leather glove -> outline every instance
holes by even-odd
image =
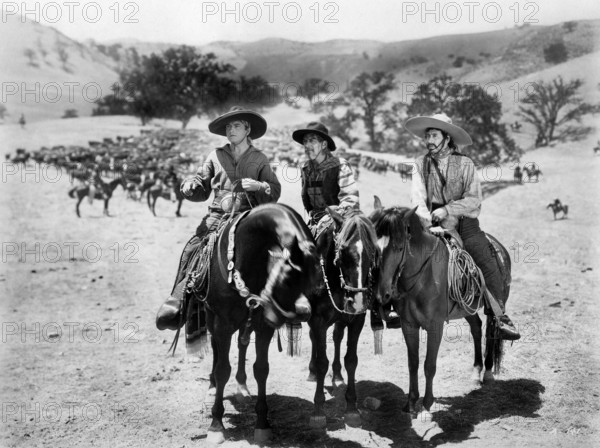
[[[257,191],[258,191],[264,186],[261,182],[254,180],[250,178],[245,178],[243,179],[242,180],[242,188],[246,191],[252,192]]]
[[[183,183],[181,187],[181,192],[186,196],[191,196],[194,190],[198,184],[196,183],[195,179],[188,179],[183,182]]]
[[[440,222],[446,218],[449,215],[447,210],[444,206],[435,210],[431,213],[432,218],[432,222]]]

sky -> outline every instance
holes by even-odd
[[[126,39],[194,45],[202,45],[219,40],[236,41],[254,41],[271,37],[310,42],[338,39],[367,39],[387,42],[425,38],[439,35],[473,33],[510,28],[528,23],[532,25],[550,25],[570,20],[600,19],[600,0],[547,0],[527,1],[503,0],[413,1],[379,0],[290,1],[282,0],[234,1],[158,0],[119,1],[113,0],[83,1],[2,1],[2,20],[5,24],[9,16],[22,17],[52,26],[68,36],[80,41],[91,39],[101,42]]]

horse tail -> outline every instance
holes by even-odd
[[[485,358],[487,358],[490,350],[493,363],[493,374],[497,375],[500,373],[501,365],[503,357],[504,343],[503,339],[500,337],[498,324],[494,316],[488,315],[487,318],[487,326],[488,328],[487,333],[488,343],[486,343],[486,349]],[[489,342],[491,337],[491,344]]]

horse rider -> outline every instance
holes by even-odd
[[[293,140],[303,145],[305,153],[308,159],[301,168],[302,189],[301,194],[304,207],[308,213],[309,219],[308,224],[312,231],[325,217],[329,217],[326,207],[329,207],[343,215],[348,211],[359,209],[359,193],[352,169],[349,163],[343,158],[334,156],[332,152],[336,150],[336,144],[330,136],[327,127],[318,122],[311,122],[305,127],[295,130],[292,134]]]
[[[419,116],[408,119],[405,124],[405,128],[414,135],[424,140],[428,153],[416,159],[418,174],[412,177],[411,201],[417,208],[416,213],[432,234],[442,235],[445,229],[456,229],[463,241],[465,250],[469,253],[482,272],[487,289],[500,307],[492,306],[486,302],[486,314],[492,314],[494,309],[501,309],[503,315],[496,315],[502,339],[515,340],[521,336],[506,313],[503,293],[504,287],[502,277],[493,248],[480,227],[478,219],[481,209],[482,196],[480,183],[475,168],[474,162],[468,157],[458,152],[458,146],[466,146],[473,143],[469,134],[459,126],[452,124],[452,120],[444,113],[429,116]]]
[[[99,191],[103,199],[105,199],[105,195],[103,187],[103,182],[100,176],[100,166],[95,163],[93,167],[88,167],[84,181],[84,185],[89,186],[88,199],[89,203],[92,204],[96,193]]]
[[[180,326],[180,311],[183,303],[187,265],[193,253],[209,233],[217,230],[224,221],[233,214],[243,212],[261,204],[277,202],[281,192],[281,186],[276,176],[271,169],[267,157],[253,145],[253,140],[258,139],[264,135],[267,129],[267,123],[261,115],[253,111],[234,106],[226,113],[213,120],[208,127],[211,133],[227,137],[229,143],[212,151],[194,176],[186,178],[181,185],[181,191],[185,198],[193,202],[202,202],[208,200],[213,191],[214,197],[207,214],[197,228],[195,234],[188,242],[183,250],[175,283],[171,295],[158,311],[156,323],[159,330],[170,329],[177,330]]]

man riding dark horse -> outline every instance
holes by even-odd
[[[458,152],[458,146],[466,146],[472,144],[471,138],[467,132],[452,123],[451,119],[445,114],[436,114],[430,117],[424,116],[410,118],[405,124],[405,128],[414,135],[423,139],[429,153],[418,158],[416,162],[419,175],[413,176],[412,182],[411,201],[417,208],[417,213],[423,224],[431,233],[442,236],[449,229],[456,229],[463,241],[464,247],[483,274],[486,286],[490,294],[490,301],[486,305],[486,313],[495,315],[498,320],[501,339],[515,340],[521,337],[510,319],[505,313],[505,305],[502,301],[504,287],[501,272],[496,260],[491,244],[481,229],[477,218],[481,210],[482,195],[480,183],[472,160]]]
[[[278,201],[281,190],[280,183],[270,167],[267,157],[252,144],[252,140],[262,137],[266,132],[267,124],[264,118],[258,113],[235,106],[231,110],[212,121],[208,127],[211,133],[227,137],[229,143],[211,152],[204,163],[200,166],[195,176],[185,179],[180,189],[185,198],[193,202],[202,202],[208,200],[213,191],[215,196],[207,214],[198,227],[195,234],[187,243],[181,256],[178,272],[171,295],[159,309],[156,319],[156,324],[159,330],[169,329],[176,330],[181,327],[180,311],[182,307],[187,280],[187,267],[192,255],[211,232],[217,231],[226,220],[233,215],[246,211],[257,205]]]

